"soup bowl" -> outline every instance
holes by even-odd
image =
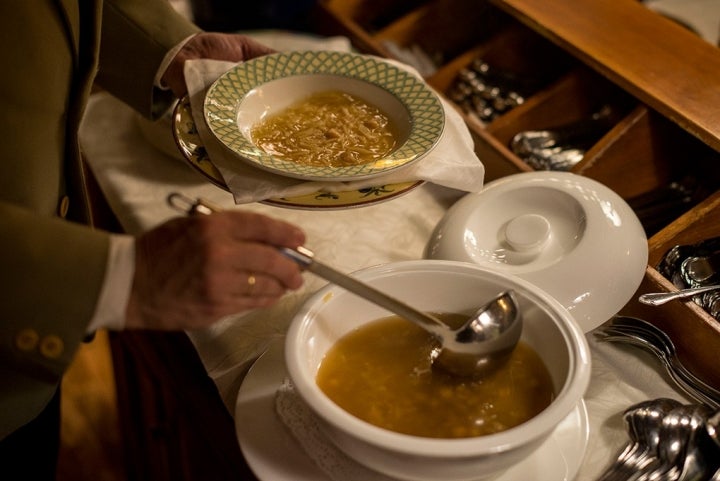
[[[292,320],[285,342],[285,356],[289,377],[299,396],[315,415],[324,433],[340,450],[359,463],[379,472],[399,479],[461,481],[483,479],[497,475],[530,455],[552,434],[555,429],[581,402],[590,378],[590,353],[584,334],[567,310],[556,300],[533,284],[508,274],[498,273],[470,263],[439,260],[420,260],[385,264],[357,271],[354,276],[418,308],[431,312],[450,312],[470,315],[488,300],[504,290],[514,290],[523,318],[522,340],[536,351],[549,371],[555,395],[550,405],[526,422],[501,432],[477,437],[448,439],[423,437],[403,434],[378,427],[353,416],[332,401],[317,385],[316,376],[326,354],[341,337],[371,322],[392,314],[336,286],[326,286],[308,299]]]
[[[211,132],[240,159],[258,168],[285,176],[309,180],[337,180],[346,181],[375,177],[410,165],[419,160],[432,150],[438,141],[444,128],[445,117],[442,105],[437,95],[421,78],[397,64],[372,56],[336,51],[291,51],[262,56],[239,64],[221,76],[208,90],[204,103],[204,115]],[[388,154],[374,161],[353,165],[331,166],[312,165],[291,161],[265,151],[254,142],[251,134],[252,128],[265,119],[279,113],[313,95],[330,91],[337,91],[351,95],[382,111],[395,128],[396,147]]]

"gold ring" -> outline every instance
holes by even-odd
[[[257,280],[254,274],[250,273],[252,274],[249,274],[247,279],[247,283],[249,287],[248,294],[246,295],[251,296],[254,290]]]

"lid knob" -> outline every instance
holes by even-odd
[[[504,233],[506,241],[512,249],[522,252],[537,251],[546,243],[550,236],[550,225],[547,219],[541,215],[533,214],[525,214],[515,217],[506,224]]]

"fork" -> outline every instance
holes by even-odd
[[[624,316],[616,316],[612,323],[595,331],[595,335],[600,341],[624,343],[640,347],[651,353],[660,360],[669,376],[681,390],[694,399],[715,409],[720,409],[720,392],[716,389],[697,377],[684,366],[678,357],[674,345],[666,333],[646,321],[640,319]]]
[[[604,328],[599,336],[603,340],[629,343],[643,348],[651,352],[663,362],[669,375],[683,391],[704,403],[716,407],[720,405],[720,392],[700,379],[687,369],[678,358],[674,345],[668,336],[654,325],[640,319],[623,316],[618,316],[611,325]]]

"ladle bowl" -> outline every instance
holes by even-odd
[[[316,376],[325,356],[341,337],[365,325],[389,316],[388,311],[333,284],[326,285],[307,300],[292,319],[285,340],[285,357],[289,378],[295,391],[314,414],[327,438],[352,459],[375,470],[398,479],[459,481],[480,479],[494,475],[520,462],[542,445],[564,419],[579,407],[590,377],[590,356],[586,338],[571,315],[557,300],[530,282],[470,263],[434,260],[419,260],[384,264],[353,272],[353,277],[407,303],[424,312],[461,314],[470,317],[482,303],[494,298],[498,292],[512,291],[523,318],[520,339],[535,351],[548,369],[555,395],[550,405],[538,414],[520,425],[498,433],[479,437],[445,439],[413,436],[381,428],[355,417],[333,402],[317,385]]]

